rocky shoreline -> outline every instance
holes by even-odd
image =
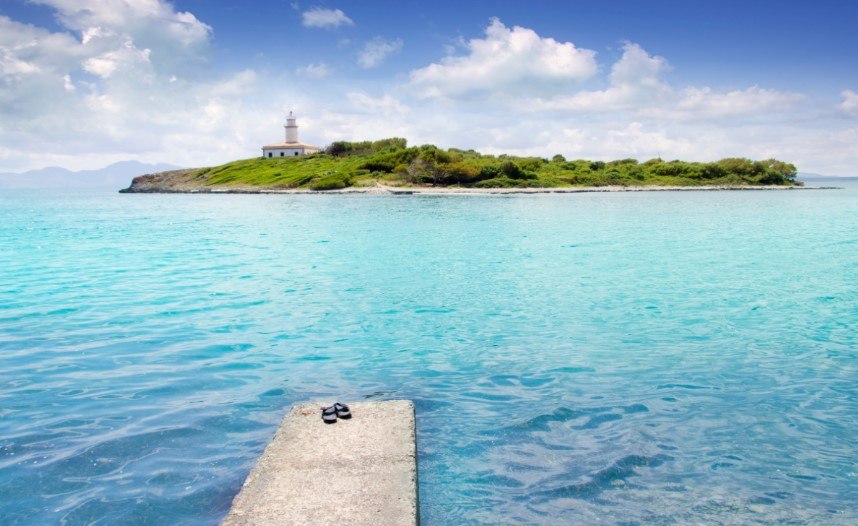
[[[379,184],[372,186],[356,186],[332,190],[322,190],[279,188],[244,186],[205,186],[196,176],[198,169],[186,169],[145,175],[134,178],[130,186],[118,192],[123,193],[236,194],[248,194],[327,195],[331,194],[344,195],[496,195],[519,194],[558,194],[624,192],[710,191],[740,191],[838,189],[838,187],[821,186],[751,185],[648,186],[602,186],[503,188],[479,188],[427,186],[391,186]]]
[[[841,189],[837,187],[775,186],[619,186],[585,187],[535,188],[462,188],[440,187],[377,187],[354,187],[342,189],[320,191],[300,189],[275,189],[236,187],[232,188],[181,188],[159,187],[135,188],[131,187],[118,191],[122,193],[194,194],[274,194],[297,195],[472,195],[552,194],[599,193],[634,192],[668,192],[691,191],[755,191],[778,190],[812,190]]]

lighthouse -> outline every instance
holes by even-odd
[[[294,115],[292,111],[290,111],[288,116],[287,116],[285,128],[285,143],[298,143],[298,132],[297,119]]]
[[[262,151],[263,158],[286,157],[291,157],[319,152],[319,147],[299,142],[298,131],[297,118],[291,110],[286,118],[285,131],[285,141],[263,146]]]

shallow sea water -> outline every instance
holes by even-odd
[[[216,524],[292,402],[315,398],[350,400],[412,398],[417,407],[421,517],[424,524],[703,524],[854,524],[858,517],[858,186],[841,191],[626,193],[498,197],[186,195],[141,195],[11,192],[0,193],[0,524]]]

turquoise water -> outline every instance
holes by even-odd
[[[0,204],[0,524],[214,524],[225,514],[235,493],[291,403],[311,398],[414,399],[417,407],[421,514],[424,524],[529,523],[679,524],[692,523],[848,524],[858,520],[858,337],[858,186],[836,191],[640,193],[483,197],[261,196],[3,193]]]

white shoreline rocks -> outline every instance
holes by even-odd
[[[296,189],[261,187],[246,185],[235,185],[205,186],[203,181],[196,177],[197,169],[187,169],[144,175],[134,178],[130,186],[119,191],[123,193],[253,194],[302,194],[325,195],[333,194],[356,195],[491,195],[526,194],[564,194],[606,192],[728,191],[840,189],[838,187],[770,185],[711,185],[689,186],[584,186],[554,187],[502,188],[472,188],[448,186],[444,187],[422,186],[389,186],[380,184],[365,187],[357,186],[331,190]]]
[[[620,186],[584,187],[524,188],[479,188],[445,187],[353,187],[342,189],[321,191],[301,189],[277,189],[248,187],[180,188],[153,186],[155,187],[132,188],[122,189],[119,193],[150,193],[209,194],[273,194],[296,195],[466,195],[555,194],[600,193],[635,192],[719,191],[807,190],[842,189],[839,187],[758,186]]]

